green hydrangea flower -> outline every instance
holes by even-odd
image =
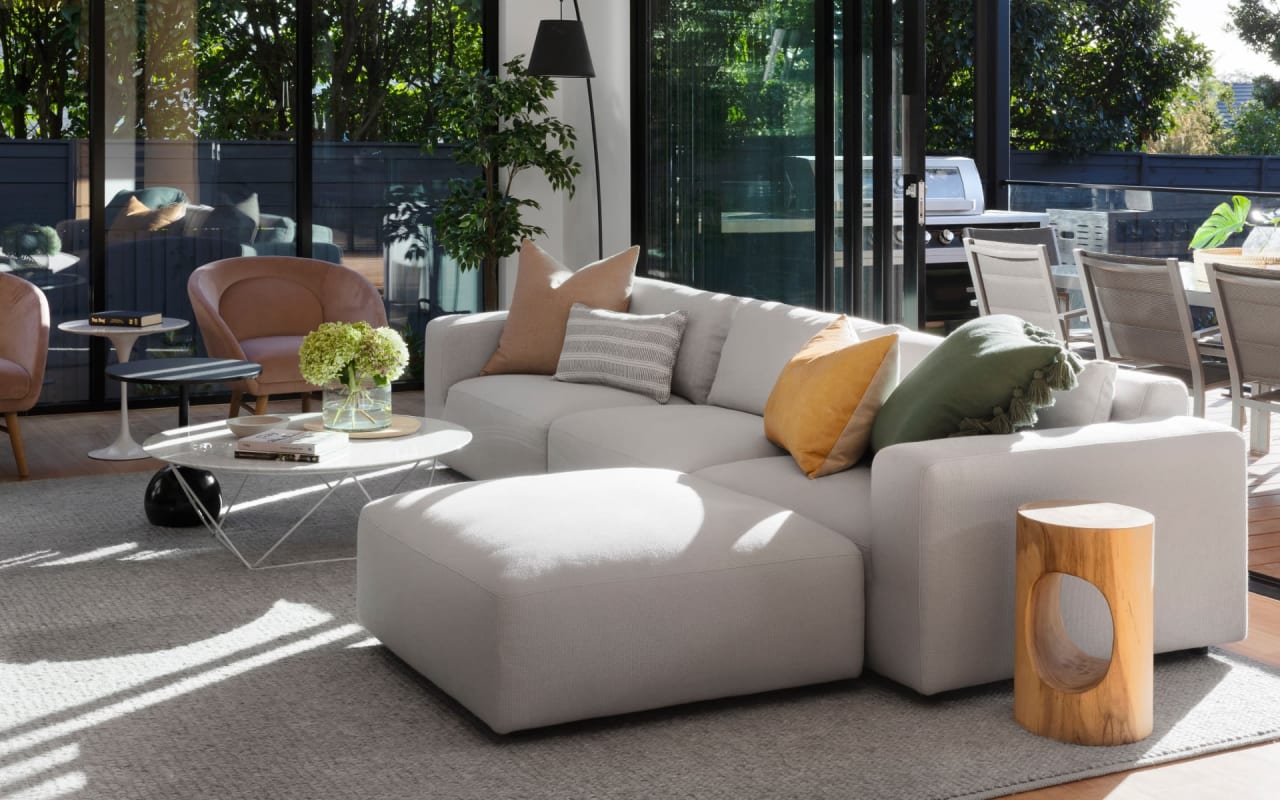
[[[325,322],[305,337],[299,352],[301,373],[306,382],[319,386],[335,383],[353,385],[359,376],[372,376],[378,385],[385,385],[401,375],[408,360],[407,347],[399,334],[388,327],[375,329],[366,322],[345,323],[337,322]]]
[[[387,326],[370,330],[363,338],[355,360],[356,373],[374,376],[376,382],[380,385],[393,381],[402,374],[408,361],[408,353],[406,345],[400,334]]]

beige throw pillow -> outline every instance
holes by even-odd
[[[515,287],[507,319],[496,351],[482,370],[482,374],[522,373],[551,375],[555,373],[562,349],[570,310],[574,303],[615,311],[628,311],[632,281],[639,254],[637,246],[573,271],[558,262],[530,240],[525,240],[520,249]]]
[[[112,233],[128,232],[157,231],[182,218],[186,211],[186,204],[181,202],[155,209],[149,208],[135,197],[130,197],[125,208],[116,218],[111,227]]]

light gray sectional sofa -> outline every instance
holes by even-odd
[[[1238,640],[1246,634],[1246,458],[1242,436],[1229,427],[1189,416],[1187,388],[1176,380],[1121,370],[1097,423],[892,445],[845,472],[811,480],[763,434],[762,413],[773,383],[788,359],[835,316],[792,306],[705,292],[641,277],[635,281],[630,311],[639,315],[684,310],[690,315],[674,372],[672,400],[664,406],[637,394],[600,386],[559,382],[546,375],[478,375],[499,341],[505,312],[432,319],[424,341],[426,414],[467,426],[476,438],[446,461],[474,480],[577,471],[559,478],[492,480],[479,487],[511,487],[513,508],[500,510],[502,491],[484,488],[488,501],[459,512],[467,488],[450,487],[370,504],[361,520],[360,619],[389,646],[500,730],[857,674],[863,665],[927,695],[1012,676],[1015,509],[1024,502],[1051,499],[1107,500],[1146,509],[1155,515],[1155,644],[1159,653]],[[842,669],[822,668],[759,682],[728,680],[723,692],[661,690],[618,704],[595,698],[577,705],[558,700],[508,714],[503,704],[518,706],[537,689],[513,693],[517,675],[542,658],[510,646],[511,631],[462,646],[444,622],[436,645],[417,619],[424,603],[455,603],[457,595],[405,588],[415,574],[442,566],[454,578],[470,575],[479,597],[503,597],[477,626],[500,627],[532,594],[508,581],[531,561],[503,561],[515,546],[537,549],[537,530],[552,538],[569,526],[592,525],[616,552],[621,536],[646,553],[645,531],[677,527],[662,506],[672,479],[702,499],[710,520],[724,503],[767,509],[853,543],[847,552],[805,527],[812,551],[860,561],[863,582],[842,578],[856,597],[836,621],[860,637],[861,652],[842,656]],[[1107,609],[1078,588],[1064,602],[1069,631],[1089,649],[1105,654],[1110,630]],[[898,332],[901,374],[907,374],[940,340],[932,335],[853,319],[861,338]],[[626,525],[579,509],[562,524],[537,519],[552,507],[607,505],[628,497],[627,482],[640,492],[653,485],[654,502],[626,505]],[[602,559],[578,538],[555,555],[577,571]],[[476,683],[476,660],[498,662],[487,680]],[[440,663],[450,643],[467,663]],[[829,597],[810,610],[815,618],[839,603]],[[794,641],[768,640],[804,661]],[[562,625],[592,625],[560,609]],[[707,656],[699,651],[679,668],[695,669]],[[810,650],[831,639],[826,630],[810,639]],[[518,497],[552,497],[521,509]],[[644,684],[663,668],[660,662],[644,670]],[[478,523],[488,507],[501,524]],[[815,579],[794,574],[792,587]]]

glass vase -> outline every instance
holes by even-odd
[[[377,385],[372,377],[358,377],[354,384],[336,383],[323,387],[322,417],[324,428],[350,433],[377,430],[390,426],[392,414],[392,394],[390,385]]]

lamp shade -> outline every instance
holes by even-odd
[[[580,20],[541,20],[527,67],[528,73],[539,76],[593,78],[595,74],[583,24]]]

